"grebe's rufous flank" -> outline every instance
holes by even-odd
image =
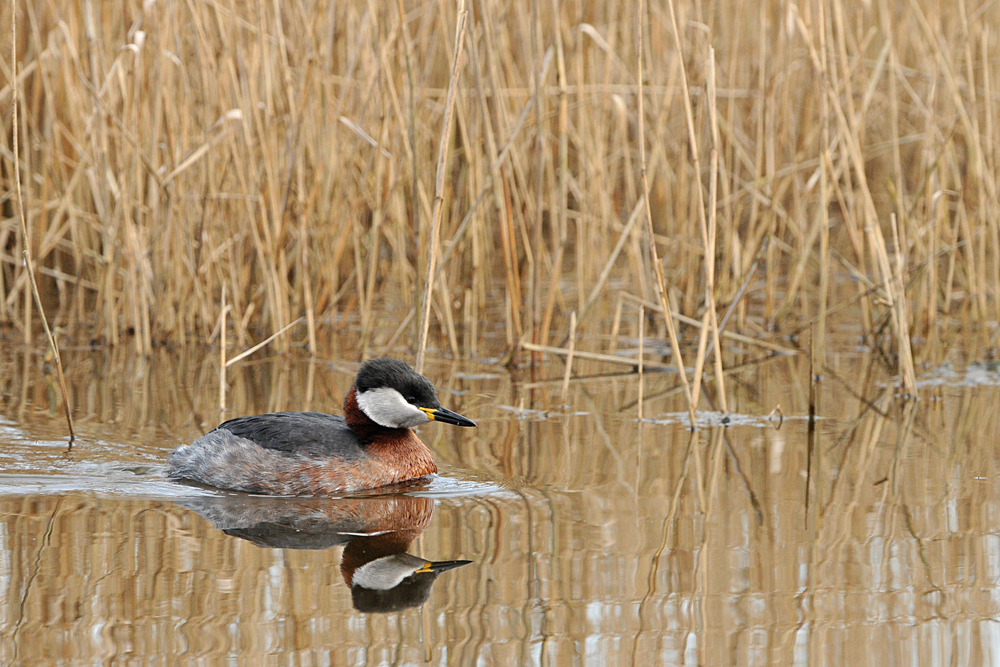
[[[362,365],[343,403],[344,417],[314,412],[281,412],[230,419],[192,443],[175,449],[168,457],[168,474],[171,478],[190,480],[218,488],[273,495],[326,495],[376,488],[410,480],[438,472],[431,452],[410,428],[432,420],[472,428],[476,423],[441,406],[432,383],[402,361],[385,357],[369,360]]]

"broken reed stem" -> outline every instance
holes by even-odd
[[[799,354],[799,350],[782,346],[768,341],[760,340],[744,335],[722,329],[721,336],[731,340],[758,347],[777,354],[793,356]],[[647,301],[627,292],[621,292],[620,297],[641,305],[658,313],[663,313],[662,306],[653,302]],[[700,321],[674,312],[672,318],[681,323],[701,329],[702,325]]]
[[[456,26],[454,55],[448,89],[442,130],[439,146],[430,239],[428,243],[428,259],[421,310],[420,331],[415,365],[415,369],[418,373],[422,372],[427,341],[433,287],[437,257],[437,247],[444,202],[445,172],[449,150],[454,106],[457,93],[459,69],[466,27],[467,13],[464,0],[459,0]]]
[[[414,317],[415,311],[411,308],[384,347],[387,350],[391,350],[400,336],[410,323]]]
[[[635,368],[637,363],[633,358],[596,353],[579,350],[573,350],[576,358],[607,363]],[[568,348],[540,345],[525,342],[520,346],[527,351],[565,356],[569,354]],[[648,371],[654,369],[658,371],[672,372],[676,370],[674,365],[657,362],[647,361],[643,363]]]
[[[287,325],[264,340],[229,360],[225,364],[226,368],[240,361],[268,344],[293,327],[303,321],[304,317],[300,317]]]
[[[566,405],[568,390],[575,350],[577,320],[576,311],[572,311],[570,318],[569,347],[566,362],[562,390],[562,404]]]
[[[696,429],[695,407],[688,381],[668,299],[664,274],[656,249],[656,242],[649,203],[649,190],[645,144],[644,94],[643,67],[643,54],[644,16],[646,11],[645,0],[639,0],[637,18],[638,46],[637,50],[638,74],[638,101],[639,141],[642,184],[647,233],[651,257],[656,276],[656,287],[663,308],[673,356],[688,405],[692,429]],[[675,26],[675,39],[679,39]],[[670,8],[673,17],[673,10],[672,2]]]
[[[69,435],[70,450],[75,439],[75,432],[61,358],[57,342],[49,326],[35,279],[21,185],[19,139],[18,92],[16,18],[17,8],[15,3],[11,3],[12,20],[11,24],[12,44],[12,124],[14,176],[17,205],[22,237],[22,258],[34,301],[37,307],[54,359]],[[28,325],[25,331],[26,340],[30,340],[30,320],[26,320]]]
[[[633,229],[644,209],[645,203],[645,196],[641,195],[620,235],[599,276],[597,281],[591,290],[580,312],[579,320],[582,320],[601,292],[616,262],[618,257],[626,242],[631,237]]]

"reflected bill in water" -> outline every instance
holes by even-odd
[[[180,505],[196,512],[226,534],[246,540],[262,548],[320,550],[342,545],[341,574],[351,591],[354,608],[364,613],[397,611],[422,605],[429,597],[433,583],[441,573],[471,563],[467,560],[430,561],[406,552],[414,540],[429,526],[434,510],[434,500],[403,495],[357,498],[286,498],[229,494],[220,496],[192,498],[176,501]]]

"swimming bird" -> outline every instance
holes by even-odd
[[[377,488],[410,480],[438,472],[432,453],[410,428],[431,421],[475,428],[475,422],[441,406],[432,383],[402,361],[384,357],[364,362],[343,402],[344,416],[310,412],[280,412],[230,419],[192,443],[175,449],[167,459],[168,476],[174,479],[193,481],[218,488],[270,495],[327,495]]]

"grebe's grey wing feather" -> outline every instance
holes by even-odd
[[[231,419],[218,426],[216,430],[226,430],[238,437],[247,439],[267,449],[297,454],[321,456],[335,456],[347,461],[362,458],[364,454],[361,441],[347,425],[344,417],[315,412],[278,412]]]

